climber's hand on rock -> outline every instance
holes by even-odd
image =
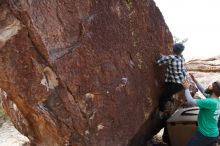
[[[185,89],[189,89],[190,85],[190,82],[188,80],[184,80],[182,83],[182,84]]]
[[[159,56],[160,58],[166,56],[163,54],[161,52]]]
[[[161,57],[161,53],[158,55],[156,55],[156,60],[157,60],[161,59],[162,55]]]

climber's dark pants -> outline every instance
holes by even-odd
[[[167,102],[171,100],[172,95],[173,95],[178,92],[182,90],[183,88],[182,84],[177,83],[173,83],[167,82],[165,84],[165,88],[160,97],[159,102],[159,110],[163,112],[165,110],[165,106]]]

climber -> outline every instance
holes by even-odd
[[[220,92],[220,81],[218,81],[214,82],[205,89],[198,83],[192,74],[190,75],[192,79],[196,84],[199,89],[203,94],[207,98],[203,99],[193,99],[190,93],[189,89],[190,83],[186,80],[182,83],[185,89],[185,95],[188,103],[194,106],[199,106],[198,122],[198,126],[197,131],[192,137],[187,144],[187,146],[211,146],[217,143],[218,136],[219,134],[218,125],[218,121],[220,113],[220,98],[219,100]]]
[[[161,55],[159,60],[156,62],[159,66],[165,64],[167,64],[168,65],[165,76],[165,88],[160,97],[159,102],[159,110],[158,114],[161,119],[165,118],[165,106],[167,102],[171,100],[172,95],[182,90],[183,88],[182,84],[181,84],[183,80],[185,80],[187,75],[186,73],[185,64],[185,60],[182,54],[182,53],[184,49],[185,48],[183,44],[179,43],[177,43],[173,45],[173,53],[172,55],[164,56],[166,55]]]

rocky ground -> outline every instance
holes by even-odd
[[[5,121],[7,122],[4,122],[0,128],[0,146],[27,146],[28,140],[25,136],[21,135],[14,127],[10,121]]]

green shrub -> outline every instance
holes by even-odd
[[[6,120],[7,122],[8,118],[1,104],[0,105],[0,127]]]
[[[0,105],[0,117],[1,119],[4,115],[5,117],[5,113],[3,108],[1,104]]]

